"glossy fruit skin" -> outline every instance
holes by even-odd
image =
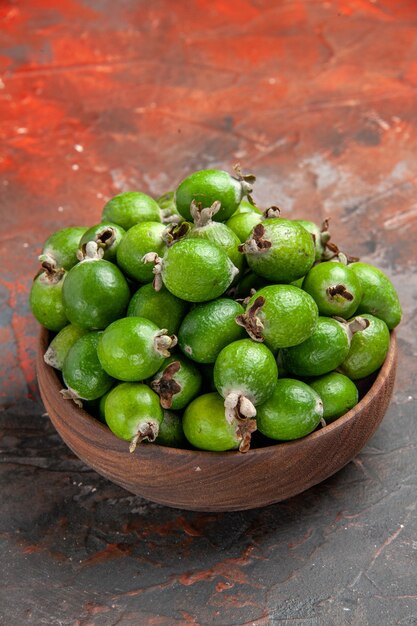
[[[313,237],[313,242],[315,249],[315,260],[319,262],[322,257],[324,250],[321,240],[321,230],[319,226],[315,223],[311,221],[307,220],[303,220],[293,220],[297,223],[304,227]]]
[[[96,416],[98,420],[105,424],[106,423],[105,416],[105,403],[109,394],[111,390],[111,389],[103,395],[99,400],[98,413],[96,411]]]
[[[323,317],[319,317],[315,329],[310,337],[300,344],[282,350],[283,363],[287,371],[294,375],[303,377],[314,376],[319,376],[335,369],[343,362],[349,353],[350,345],[350,339],[346,328],[339,322],[331,318]]]
[[[158,393],[157,389],[153,387],[153,383],[159,381],[170,364],[179,362],[180,368],[173,376],[173,380],[179,384],[182,389],[172,396],[172,405],[166,408],[174,410],[182,410],[197,396],[200,391],[202,384],[202,375],[195,365],[188,359],[182,355],[173,355],[164,361],[163,365],[153,377],[150,384],[156,393]],[[164,406],[162,400],[161,398],[161,405]]]
[[[248,339],[242,339],[227,345],[219,354],[214,365],[214,382],[219,394],[225,398],[231,393],[236,392],[245,396],[255,405],[265,402],[272,393],[278,378],[278,370],[274,356],[266,346],[260,343],[256,343]]]
[[[301,438],[311,433],[318,425],[323,415],[323,406],[319,395],[308,385],[300,381],[288,378],[279,379],[270,398],[264,403],[257,407],[257,422],[258,430],[264,435],[272,439],[286,441]]]
[[[250,268],[259,275],[273,282],[290,283],[305,275],[313,265],[315,258],[315,250],[312,237],[301,225],[291,220],[280,218],[270,218],[261,222],[265,232],[261,237],[272,244],[270,248],[260,252],[246,253],[246,257]]]
[[[106,328],[110,323],[124,315],[130,299],[130,291],[127,281],[118,267],[108,261],[102,260],[86,260],[79,263],[70,270],[65,280],[62,294],[65,312],[70,322],[79,327],[90,330]]]
[[[302,288],[313,297],[317,305],[321,315],[330,316],[335,315],[347,319],[355,313],[359,305],[362,298],[362,288],[360,283],[354,272],[350,267],[338,262],[322,262],[312,268],[305,277]],[[337,286],[343,286],[352,295],[352,300],[348,300],[341,295],[331,295],[326,291]]]
[[[318,393],[323,403],[323,417],[326,423],[330,423],[346,413],[358,403],[358,390],[354,383],[346,376],[337,372],[330,372],[315,380],[309,381],[309,385]]]
[[[262,216],[257,212],[240,212],[236,211],[227,221],[226,224],[237,236],[241,243],[244,243],[249,237],[254,227],[262,221]]]
[[[188,442],[184,434],[181,416],[173,411],[169,410],[163,410],[163,419],[159,427],[158,435],[155,441],[155,444],[175,448],[184,448],[188,447]]]
[[[35,277],[32,285],[29,298],[30,309],[38,322],[50,331],[58,332],[68,324],[68,319],[64,309],[62,294],[63,284],[66,276],[63,272],[58,276],[51,278],[47,272],[42,272]]]
[[[177,210],[187,220],[191,220],[190,206],[193,200],[197,203],[201,203],[205,207],[209,207],[216,201],[221,201],[221,210],[212,218],[216,221],[224,221],[230,217],[236,210],[243,197],[242,186],[241,182],[231,176],[227,172],[220,170],[202,170],[192,174],[184,179],[175,191],[175,198]]]
[[[238,303],[228,298],[219,298],[219,299],[198,305],[189,312],[183,320],[178,333],[178,340],[181,350],[194,361],[207,364],[214,363],[221,350],[228,344],[245,337],[245,331],[235,321],[236,316],[243,313],[245,309]]]
[[[155,323],[157,327],[166,329],[169,335],[176,334],[189,306],[185,301],[181,300],[172,294],[163,286],[160,291],[156,291],[151,283],[149,283],[139,288],[132,297],[129,304],[127,312],[127,316],[132,317],[143,317]]]
[[[215,299],[225,292],[232,282],[235,276],[236,270],[225,252],[215,244],[204,239],[187,239],[179,241],[167,249],[163,258],[162,279],[168,290],[180,299],[191,302],[202,302]]]
[[[234,213],[233,213],[232,217],[242,214],[247,213],[255,213],[258,215],[262,216],[263,214],[262,210],[258,208],[258,207],[247,200],[243,199],[240,203],[238,207]]]
[[[102,366],[110,375],[119,380],[130,382],[141,381],[154,375],[164,362],[165,357],[155,350],[154,341],[160,329],[152,322],[142,317],[128,317],[117,320],[108,326],[101,335],[98,347],[98,356]]]
[[[79,248],[91,241],[95,241],[104,252],[103,258],[108,261],[115,262],[116,258],[117,249],[122,239],[126,232],[121,226],[108,222],[103,222],[93,226],[84,233],[79,242]],[[107,238],[103,243],[101,239],[103,233],[109,234]]]
[[[146,194],[139,192],[124,192],[113,197],[103,208],[102,217],[102,222],[111,222],[119,225],[126,231],[138,223],[152,221],[161,222],[160,208],[156,201]]]
[[[375,372],[384,362],[389,348],[390,336],[388,328],[384,321],[369,314],[361,314],[360,317],[366,319],[370,322],[369,326],[364,330],[356,332],[352,339],[350,349],[346,358],[339,367],[339,371],[353,380],[363,378]]]
[[[58,332],[58,334],[54,337],[49,345],[44,357],[45,362],[49,365],[59,370],[62,370],[63,364],[68,352],[77,340],[88,332],[88,331],[79,328],[71,324],[68,324]]]
[[[106,373],[101,365],[97,355],[97,347],[101,333],[92,331],[86,334],[77,340],[68,352],[63,365],[62,372],[63,379],[67,387],[75,392],[79,398],[91,401],[99,398],[107,392],[112,386],[114,382],[113,378]]]
[[[213,221],[211,221],[204,226],[198,227],[193,227],[188,234],[187,237],[192,238],[200,238],[205,239],[214,243],[224,250],[231,261],[240,272],[242,271],[245,259],[238,249],[241,242],[235,233],[225,224]]]
[[[77,252],[81,238],[88,229],[85,227],[66,227],[55,232],[46,240],[43,247],[41,256],[45,255],[54,260],[57,269],[61,268],[68,270],[78,263]]]
[[[159,403],[159,397],[146,385],[138,383],[132,383],[126,382],[119,384],[111,390],[106,399],[104,408],[106,422],[112,432],[118,437],[125,440],[130,441],[134,438],[140,428],[149,423],[156,426],[156,431],[163,419],[163,411]]]
[[[223,399],[220,395],[214,392],[207,394],[198,397],[189,404],[183,415],[183,428],[185,436],[189,442],[195,447],[203,450],[219,452],[237,449],[239,445],[239,441],[236,432],[236,426],[226,421]]]
[[[165,243],[162,237],[166,227],[162,224],[157,222],[143,222],[130,228],[119,245],[117,252],[117,264],[124,273],[132,279],[142,283],[151,283],[154,277],[152,264],[143,262],[142,259],[144,255],[150,252],[155,252],[161,257],[166,249]]]
[[[402,315],[401,305],[396,291],[394,286],[388,277],[379,269],[369,264],[361,262],[355,262],[349,266],[361,283],[363,295],[356,314],[368,313],[382,319],[387,325],[390,330],[394,328],[400,323]]]
[[[303,342],[313,333],[318,317],[318,309],[312,297],[301,289],[292,285],[270,285],[259,290],[251,298],[247,306],[247,312],[259,296],[265,298],[265,303],[257,314],[264,326],[262,333],[265,343],[274,353],[280,348],[285,348],[297,345]]]

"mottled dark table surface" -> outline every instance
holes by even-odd
[[[298,624],[305,626],[417,624],[417,446],[415,372],[416,341],[417,141],[417,4],[415,0],[251,0],[142,1],[74,0],[24,2],[4,0],[0,3],[0,193],[2,266],[0,284],[1,389],[0,540],[0,624],[7,626],[257,625]],[[172,510],[135,497],[101,478],[72,455],[51,427],[38,396],[34,368],[37,325],[28,313],[27,296],[41,243],[52,230],[64,225],[95,223],[107,197],[131,188],[160,195],[193,169],[211,166],[230,168],[236,160],[259,176],[255,196],[260,205],[279,204],[286,215],[317,219],[331,215],[335,241],[343,241],[350,252],[379,265],[391,276],[401,295],[405,313],[399,333],[400,359],[395,395],[382,426],[357,459],[328,481],[287,502],[250,512],[215,515]]]

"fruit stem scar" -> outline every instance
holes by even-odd
[[[99,247],[102,247],[106,249],[110,248],[114,242],[116,238],[116,230],[111,227],[106,227],[99,231],[98,231],[95,237],[95,240]]]
[[[353,300],[353,295],[347,289],[345,285],[341,284],[330,286],[326,289],[326,293],[330,299],[332,299],[338,296],[346,300],[351,301]]]
[[[146,440],[150,442],[154,442],[159,432],[159,423],[153,420],[149,420],[139,426],[138,432],[135,434],[130,443],[129,448],[129,452],[132,453],[136,450],[137,444],[141,442]]]
[[[242,196],[246,196],[251,204],[255,205],[251,194],[253,190],[253,185],[256,180],[256,176],[252,174],[246,175],[243,174],[241,168],[240,163],[236,163],[233,168],[235,173],[235,177],[241,184],[242,192]]]
[[[39,258],[43,272],[44,277],[47,282],[54,284],[58,283],[63,277],[66,271],[63,268],[59,269],[57,268],[55,260],[51,256],[46,254],[47,255],[40,255]]]
[[[60,390],[60,392],[64,399],[68,400],[72,400],[78,407],[82,408],[83,404],[81,399],[77,393],[72,389],[70,387]]]
[[[169,210],[171,209],[161,209],[160,212],[161,219],[162,223],[177,224],[177,225],[183,221],[183,219],[181,215],[174,214]]]
[[[262,296],[258,296],[252,305],[246,313],[239,315],[235,318],[236,323],[244,328],[248,334],[254,341],[263,342],[264,340],[263,334],[264,326],[257,313],[261,310],[265,303],[265,298]]]
[[[167,358],[171,356],[169,350],[177,345],[177,337],[174,335],[167,335],[167,329],[160,329],[155,335],[153,344],[156,351],[161,355]]]
[[[213,216],[219,211],[221,207],[221,201],[216,201],[209,207],[203,208],[202,203],[197,203],[193,200],[190,206],[190,212],[196,227],[199,228],[204,226],[211,222]]]
[[[280,217],[281,211],[279,207],[275,206],[270,206],[265,212],[265,218],[268,219],[274,218],[278,218]]]
[[[97,260],[103,258],[104,252],[103,247],[99,247],[96,241],[90,241],[83,245],[81,249],[78,249],[76,254],[79,261],[88,261]]]
[[[265,227],[261,224],[259,224],[254,227],[252,237],[238,247],[238,250],[242,253],[248,253],[257,254],[264,253],[273,246],[270,240],[264,239]]]
[[[229,424],[233,424],[235,419],[244,420],[255,417],[256,415],[256,409],[252,402],[245,396],[237,392],[231,392],[226,397],[224,401],[225,413],[225,417]]]
[[[160,404],[165,409],[171,408],[174,395],[180,392],[182,389],[181,385],[174,379],[174,375],[180,370],[181,366],[180,361],[175,361],[168,365],[163,372],[161,377],[152,381],[151,383],[151,387],[160,397]]]
[[[169,248],[172,244],[186,236],[191,229],[191,224],[187,222],[183,222],[179,224],[175,224],[168,226],[162,234],[162,239]]]
[[[142,257],[141,261],[144,263],[154,263],[153,273],[154,275],[153,286],[156,291],[160,291],[163,285],[162,277],[161,275],[162,269],[162,265],[163,261],[161,257],[159,257],[157,253],[153,252],[149,252]]]

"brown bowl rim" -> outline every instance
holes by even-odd
[[[359,402],[353,408],[330,424],[311,433],[305,437],[290,441],[280,441],[258,448],[254,448],[245,453],[245,457],[269,455],[274,448],[279,448],[280,450],[294,448],[302,442],[319,440],[332,432],[343,428],[346,423],[354,419],[364,408],[370,404],[382,388],[389,373],[395,365],[397,353],[397,338],[395,330],[391,330],[390,345],[384,362],[377,374],[376,378],[371,386]],[[183,456],[187,458],[197,457],[196,455],[221,458],[231,458],[235,456],[242,456],[241,452],[234,450],[219,452],[192,449],[174,448],[153,443],[146,447],[148,451],[155,446],[160,454]],[[49,342],[49,330],[41,328],[38,339],[37,351],[38,351],[37,368],[44,367],[49,373],[48,378],[53,380],[55,390],[62,387],[57,370],[46,364],[43,359],[43,355]],[[84,409],[73,405],[72,409],[76,411],[80,419],[87,422],[99,431],[112,434],[109,428],[94,417]],[[112,448],[130,455],[127,442],[113,435],[114,442]],[[62,399],[63,412],[65,415],[65,403],[69,401]]]

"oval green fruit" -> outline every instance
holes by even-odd
[[[62,294],[63,286],[66,275],[65,270],[59,271],[45,269],[36,276],[32,284],[29,298],[29,302],[32,313],[39,323],[49,330],[58,332],[68,324],[68,319],[64,309]]]
[[[71,324],[68,324],[58,332],[58,333],[52,340],[49,345],[47,350],[44,355],[44,361],[49,365],[59,370],[62,370],[63,364],[69,350],[79,338],[86,334],[87,331],[79,328]]]
[[[81,238],[88,229],[85,227],[66,227],[54,232],[45,242],[39,260],[47,263],[53,268],[58,270],[61,269],[70,270],[78,261],[77,252]]]
[[[107,222],[104,222],[91,227],[84,233],[79,242],[79,246],[82,251],[88,242],[92,241],[96,243],[98,247],[103,250],[103,259],[114,262],[116,258],[117,249],[126,231],[119,225]]]
[[[157,222],[161,222],[160,208],[156,201],[146,194],[139,192],[125,192],[115,196],[104,206],[102,214],[102,221],[116,224],[122,227],[126,231],[138,223],[152,221]]]
[[[181,410],[185,408],[190,402],[200,391],[202,384],[202,375],[194,364],[183,356],[177,355],[173,355],[165,360],[162,366],[152,378],[150,385],[153,390],[159,395],[161,406],[165,409]]]
[[[128,307],[127,316],[132,317],[143,317],[155,323],[158,328],[166,328],[168,334],[176,334],[189,306],[185,301],[181,300],[169,292],[164,286],[157,292],[151,283],[148,283],[139,288],[132,297]]]
[[[141,283],[148,283],[153,281],[153,270],[152,265],[143,261],[143,257],[150,252],[154,252],[162,256],[166,247],[163,237],[166,226],[157,222],[143,222],[130,228],[123,238],[117,250],[117,263],[120,268],[128,277]]]
[[[358,390],[354,383],[346,376],[337,372],[331,372],[313,381],[308,383],[319,395],[323,403],[323,418],[326,423],[330,423],[346,413],[358,403]]]
[[[385,360],[389,348],[390,340],[390,336],[388,328],[384,321],[369,314],[361,314],[360,318],[367,320],[369,324],[365,329],[357,332],[353,335],[349,352],[346,358],[338,368],[340,372],[346,375],[353,380],[363,378],[373,373],[380,368]]]
[[[368,313],[381,319],[385,322],[390,330],[397,326],[401,322],[402,310],[398,295],[393,284],[387,276],[379,269],[369,264],[361,262],[356,262],[349,265],[349,267],[354,273],[359,280],[363,291],[362,299],[356,312],[357,314]]]
[[[323,404],[318,394],[307,384],[297,380],[286,378],[278,381],[270,398],[257,408],[257,422],[258,430],[264,435],[275,440],[293,440],[306,436],[316,429],[323,415]]]
[[[362,298],[362,287],[355,273],[349,265],[345,265],[339,262],[322,262],[312,268],[305,277],[302,288],[313,297],[317,305],[321,315],[330,316],[336,315],[347,319],[353,315],[357,309]]]

